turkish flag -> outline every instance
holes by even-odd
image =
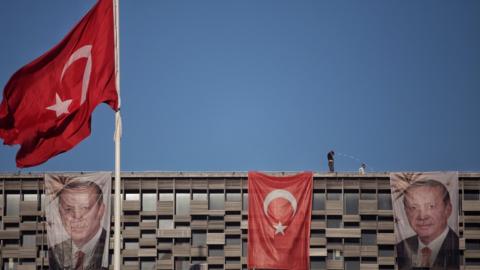
[[[313,175],[310,171],[292,176],[278,177],[271,176],[256,172],[248,172],[248,269],[283,269],[304,270],[309,269],[309,256],[311,213],[313,183]]]
[[[89,136],[91,131],[90,125],[92,112],[98,104],[105,102],[114,110],[118,110],[118,96],[115,84],[114,28],[113,5],[112,0],[100,0],[82,19],[60,43],[46,53],[17,71],[10,79],[4,89],[2,102],[0,106],[0,136],[7,145],[18,144],[22,145],[16,156],[17,167],[28,167],[40,164],[54,156],[72,148],[85,138]]]

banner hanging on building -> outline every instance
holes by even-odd
[[[248,269],[281,269],[304,270],[309,269],[310,226],[311,222],[313,179],[311,171],[291,176],[279,177],[270,176],[257,172],[249,172],[248,179]]]
[[[111,172],[102,172],[75,176],[51,174],[45,174],[46,211],[49,265],[50,269],[101,269],[108,266],[108,249],[110,225]]]
[[[459,250],[458,207],[459,198],[458,173],[390,173],[390,180],[395,226],[397,264],[399,270],[415,269],[419,268],[436,270],[445,269],[451,270],[460,268]]]

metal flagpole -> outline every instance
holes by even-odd
[[[115,179],[114,188],[115,192],[114,217],[114,255],[113,262],[114,270],[120,270],[121,261],[120,246],[121,242],[120,231],[121,202],[121,190],[120,167],[120,144],[122,129],[122,122],[120,112],[121,103],[120,92],[120,48],[119,44],[120,39],[119,32],[119,0],[113,0],[114,8],[114,28],[115,56],[115,70],[116,86],[118,98],[118,109],[115,115],[115,132],[114,136],[115,146]]]

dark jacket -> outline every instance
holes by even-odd
[[[74,269],[72,254],[72,240],[68,239],[56,245],[53,249],[49,247],[49,269],[54,270],[67,270]],[[98,241],[94,249],[94,254],[89,263],[90,264],[83,269],[85,270],[92,270],[107,269],[102,267],[102,260],[104,251],[106,232],[103,228],[102,232]]]
[[[445,238],[432,266],[430,269],[435,270],[445,269],[450,270],[455,270],[460,268],[459,248],[459,239],[455,232],[450,228]],[[396,245],[398,269],[401,270],[413,269],[412,266],[412,256],[409,254],[416,254],[417,252],[419,243],[416,235],[411,237],[404,240]]]

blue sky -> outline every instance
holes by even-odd
[[[480,1],[419,1],[290,1],[280,0],[210,1],[142,1],[120,0],[122,113],[124,125],[122,144],[122,171],[243,171],[252,170],[275,171],[327,171],[326,154],[330,149],[336,150],[336,168],[341,171],[356,171],[363,160],[371,171],[480,171]],[[94,4],[93,0],[84,1],[44,0],[3,1],[0,5],[0,86],[4,86],[15,71],[55,45]],[[114,146],[113,142],[114,114],[106,105],[100,105],[93,114],[92,135],[72,150],[50,160],[46,164],[21,171],[81,171],[114,170]],[[0,172],[17,172],[14,160],[18,147],[1,145],[0,150]]]

